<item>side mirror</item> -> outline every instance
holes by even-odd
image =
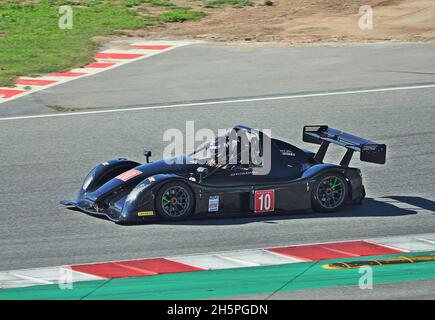
[[[203,182],[202,181],[204,177],[204,176],[208,174],[208,169],[205,167],[199,167],[197,168],[197,172],[199,175],[199,182]]]
[[[147,163],[151,162],[149,160],[149,159],[152,155],[152,152],[150,150],[144,149],[144,155],[146,158]]]

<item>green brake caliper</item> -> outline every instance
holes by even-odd
[[[335,178],[333,183],[331,187],[331,189],[335,190],[337,187],[341,185],[341,182],[337,181],[339,180]]]
[[[170,202],[167,198],[166,200],[166,197],[164,197],[162,198],[163,202],[163,206],[167,206]]]

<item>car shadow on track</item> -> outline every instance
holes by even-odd
[[[348,206],[339,211],[331,213],[318,213],[310,211],[303,212],[283,213],[278,212],[274,214],[235,214],[230,216],[215,214],[202,217],[197,217],[184,221],[171,222],[161,221],[152,221],[140,223],[127,224],[131,226],[149,224],[172,225],[237,225],[261,222],[271,224],[277,223],[280,220],[305,219],[334,218],[365,217],[383,217],[413,215],[418,213],[418,211],[425,210],[435,213],[435,201],[420,197],[408,196],[387,196],[379,198],[366,198],[361,205]],[[94,217],[106,220],[109,220],[103,216],[94,216]],[[69,210],[80,211],[79,209],[73,208]]]
[[[398,216],[413,215],[418,213],[418,211],[425,210],[431,211],[435,213],[435,202],[421,197],[405,196],[390,196],[375,199],[371,198],[366,198],[361,205],[349,206],[337,212],[329,213],[302,212],[270,214],[258,215],[246,215],[234,217],[225,217],[217,215],[204,217],[200,217],[184,221],[176,222],[156,222],[159,224],[184,225],[236,225],[260,222],[272,224],[279,220],[332,218],[367,217],[381,217]]]
[[[408,196],[391,196],[389,197],[383,197],[383,199],[386,198],[392,199],[402,203],[411,205],[425,210],[430,211],[435,214],[435,201],[434,201],[420,197]]]

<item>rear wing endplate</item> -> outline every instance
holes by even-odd
[[[380,164],[385,164],[386,160],[386,144],[378,144],[378,143],[331,128],[325,125],[310,125],[308,126],[304,126],[303,133],[303,141],[306,142],[321,145],[315,156],[316,161],[322,162],[330,143],[332,143],[347,148],[347,151],[340,164],[343,166],[348,166],[354,152],[360,152],[360,160],[362,161]]]

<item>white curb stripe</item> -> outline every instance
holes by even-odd
[[[260,249],[256,249],[252,250],[248,250],[228,252],[217,254],[210,254],[194,255],[179,257],[170,257],[169,259],[177,262],[189,264],[198,267],[211,270],[218,269],[237,268],[251,266],[261,266],[283,264],[298,262],[301,262],[302,260],[295,259],[288,257],[278,255],[271,252]]]
[[[74,271],[67,267],[54,267],[31,269],[26,269],[0,272],[0,289],[4,289],[18,287],[23,287],[58,283],[67,273],[65,272],[70,272],[72,282],[86,281],[97,280],[101,280],[102,278],[92,275]]]
[[[423,234],[421,235],[412,235],[402,236],[388,237],[369,239],[368,241],[403,250],[412,252],[427,251],[435,251],[435,234]]]
[[[27,276],[20,274],[16,272],[10,272],[10,275],[19,279],[20,280],[24,280],[24,283],[37,284],[51,284],[54,283],[46,280],[45,280]]]

